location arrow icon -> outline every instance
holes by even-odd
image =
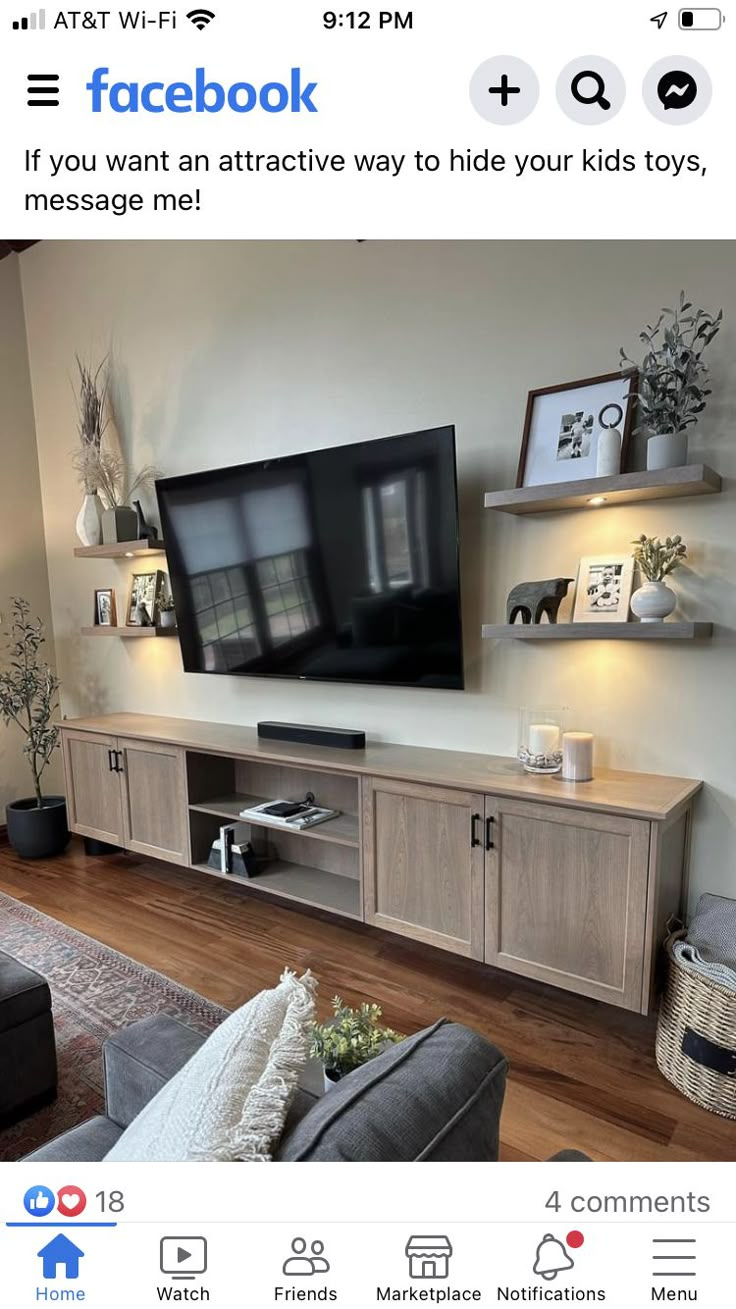
[[[651,17],[650,21],[656,23],[659,30],[661,30],[666,20],[668,15],[668,10]]]

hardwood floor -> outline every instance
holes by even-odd
[[[213,879],[125,856],[90,858],[75,844],[61,860],[24,864],[6,847],[0,848],[0,889],[162,972],[230,1009],[276,979],[284,967],[311,968],[320,981],[320,1011],[326,1014],[335,992],[348,1002],[370,999],[381,1003],[387,1023],[405,1032],[414,1032],[443,1015],[471,1026],[492,1040],[510,1057],[511,1071],[502,1121],[502,1160],[541,1160],[563,1147],[578,1147],[600,1160],[736,1160],[736,1124],[701,1110],[679,1095],[658,1075],[653,1054],[655,1021],[632,1015],[363,927],[289,909]]]

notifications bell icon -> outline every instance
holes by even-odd
[[[543,1277],[547,1280],[554,1280],[558,1273],[574,1268],[574,1262],[569,1255],[562,1242],[548,1233],[543,1238],[537,1248],[533,1272]]]

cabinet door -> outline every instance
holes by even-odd
[[[499,967],[636,1011],[641,1011],[650,829],[649,822],[537,804],[487,798],[487,816],[492,819],[493,846],[486,854],[486,961]]]
[[[116,737],[100,734],[63,730],[62,735],[69,824],[72,831],[87,837],[118,845],[123,844],[122,794],[120,774],[116,771],[117,763],[115,753],[118,743]]]
[[[483,797],[457,791],[372,778],[364,782],[364,856],[365,920],[374,925],[472,958],[483,959]]]
[[[179,864],[189,864],[188,802],[184,751],[173,746],[122,739],[118,741],[123,779],[123,823],[126,848],[135,852]]]

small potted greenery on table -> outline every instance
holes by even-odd
[[[335,995],[332,1003],[334,1015],[326,1024],[314,1024],[310,1056],[323,1064],[326,1091],[330,1089],[341,1079],[378,1055],[388,1046],[404,1039],[402,1035],[381,1024],[382,1010],[377,1004],[363,1003],[356,1009],[344,1005],[340,997]]]
[[[662,622],[676,607],[676,594],[665,584],[664,579],[683,563],[687,556],[687,547],[680,536],[668,537],[663,542],[657,538],[650,538],[642,535],[632,543],[635,547],[633,556],[645,580],[641,587],[632,596],[631,609],[642,623]]]
[[[65,799],[61,796],[43,796],[41,779],[60,740],[59,725],[51,720],[57,709],[58,678],[39,655],[45,640],[43,623],[29,619],[30,607],[23,598],[13,598],[13,616],[7,644],[8,661],[5,669],[0,670],[0,717],[6,725],[15,724],[25,736],[23,751],[28,761],[34,782],[34,796],[11,802],[7,807],[7,826],[9,843],[22,858],[43,858],[61,854],[69,840]]]

